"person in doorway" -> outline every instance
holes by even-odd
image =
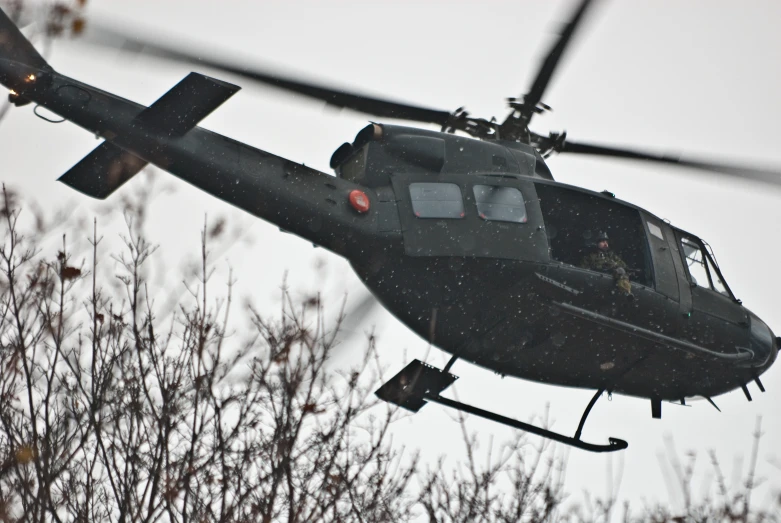
[[[582,268],[612,274],[616,283],[616,287],[623,293],[627,295],[632,295],[630,281],[627,273],[628,269],[626,263],[622,260],[620,256],[610,249],[608,236],[606,232],[599,232],[592,247],[592,251],[583,258],[580,265]]]

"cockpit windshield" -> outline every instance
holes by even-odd
[[[698,239],[690,236],[681,236],[680,242],[683,256],[687,266],[692,284],[705,288],[711,289],[731,299],[732,295],[723,279],[711,254],[705,247],[705,243]]]

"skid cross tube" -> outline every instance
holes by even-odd
[[[577,437],[570,437],[545,429],[466,404],[427,392],[422,396],[425,400],[433,402],[464,412],[478,416],[500,423],[584,450],[595,452],[611,452],[625,449],[629,446],[626,441],[616,438],[609,438],[609,444],[601,445],[584,442]]]

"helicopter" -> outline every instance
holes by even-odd
[[[360,278],[386,308],[419,335],[454,356],[442,370],[415,360],[379,390],[378,396],[415,412],[430,400],[591,451],[626,449],[626,442],[612,438],[607,446],[581,442],[580,435],[591,408],[604,390],[650,399],[653,417],[661,417],[661,401],[682,401],[694,395],[709,398],[740,387],[750,400],[747,384],[753,381],[762,389],[760,375],[774,362],[780,343],[767,326],[736,300],[705,242],[616,197],[555,182],[544,157],[557,152],[637,159],[769,180],[775,173],[571,141],[562,133],[543,136],[528,129],[533,117],[548,109],[541,100],[558,62],[592,2],[582,0],[540,69],[526,96],[508,101],[512,112],[503,122],[474,118],[464,111],[439,111],[331,89],[195,57],[151,43],[144,43],[145,51],[222,70],[376,116],[438,124],[440,131],[371,123],[334,153],[331,162],[336,178],[197,127],[198,122],[239,90],[235,85],[193,73],[147,109],[56,73],[4,15],[0,23],[0,80],[12,90],[10,100],[18,105],[34,102],[107,140],[59,180],[94,198],[107,198],[149,162],[236,206],[348,259]],[[510,376],[546,383],[597,390],[572,438],[445,398],[440,395],[456,378],[448,372],[457,357]],[[629,266],[634,267],[631,301],[616,290],[613,276],[578,266],[601,229],[605,229]]]

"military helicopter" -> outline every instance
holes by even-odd
[[[440,125],[440,131],[372,123],[335,151],[331,159],[334,177],[196,126],[200,121],[239,90],[237,86],[193,72],[147,108],[55,72],[4,14],[0,17],[0,81],[12,90],[8,98],[18,106],[34,102],[106,140],[59,179],[67,185],[93,198],[106,198],[150,163],[219,198],[349,260],[358,276],[390,312],[423,338],[454,356],[442,370],[414,360],[377,391],[379,397],[415,412],[431,401],[591,451],[614,451],[628,447],[625,441],[612,437],[607,444],[587,443],[580,437],[589,412],[604,391],[650,399],[653,417],[660,418],[662,401],[684,401],[693,396],[711,397],[739,388],[751,399],[747,385],[753,381],[763,391],[760,375],[775,361],[781,340],[735,298],[705,241],[607,193],[599,193],[556,182],[544,160],[551,153],[570,153],[649,161],[773,182],[775,173],[757,169],[691,160],[569,140],[565,134],[538,135],[528,127],[534,116],[548,109],[541,99],[569,42],[593,1],[581,1],[540,67],[526,96],[509,100],[511,112],[502,122],[472,117],[463,110],[441,111],[347,92],[197,56],[149,42],[137,43],[148,53],[195,63],[379,117]],[[448,372],[459,358],[506,375],[552,384],[597,390],[571,437],[456,401],[440,395],[457,378]],[[621,257],[631,269],[631,298],[618,291],[613,274],[580,267],[595,240],[605,233],[620,249]]]

